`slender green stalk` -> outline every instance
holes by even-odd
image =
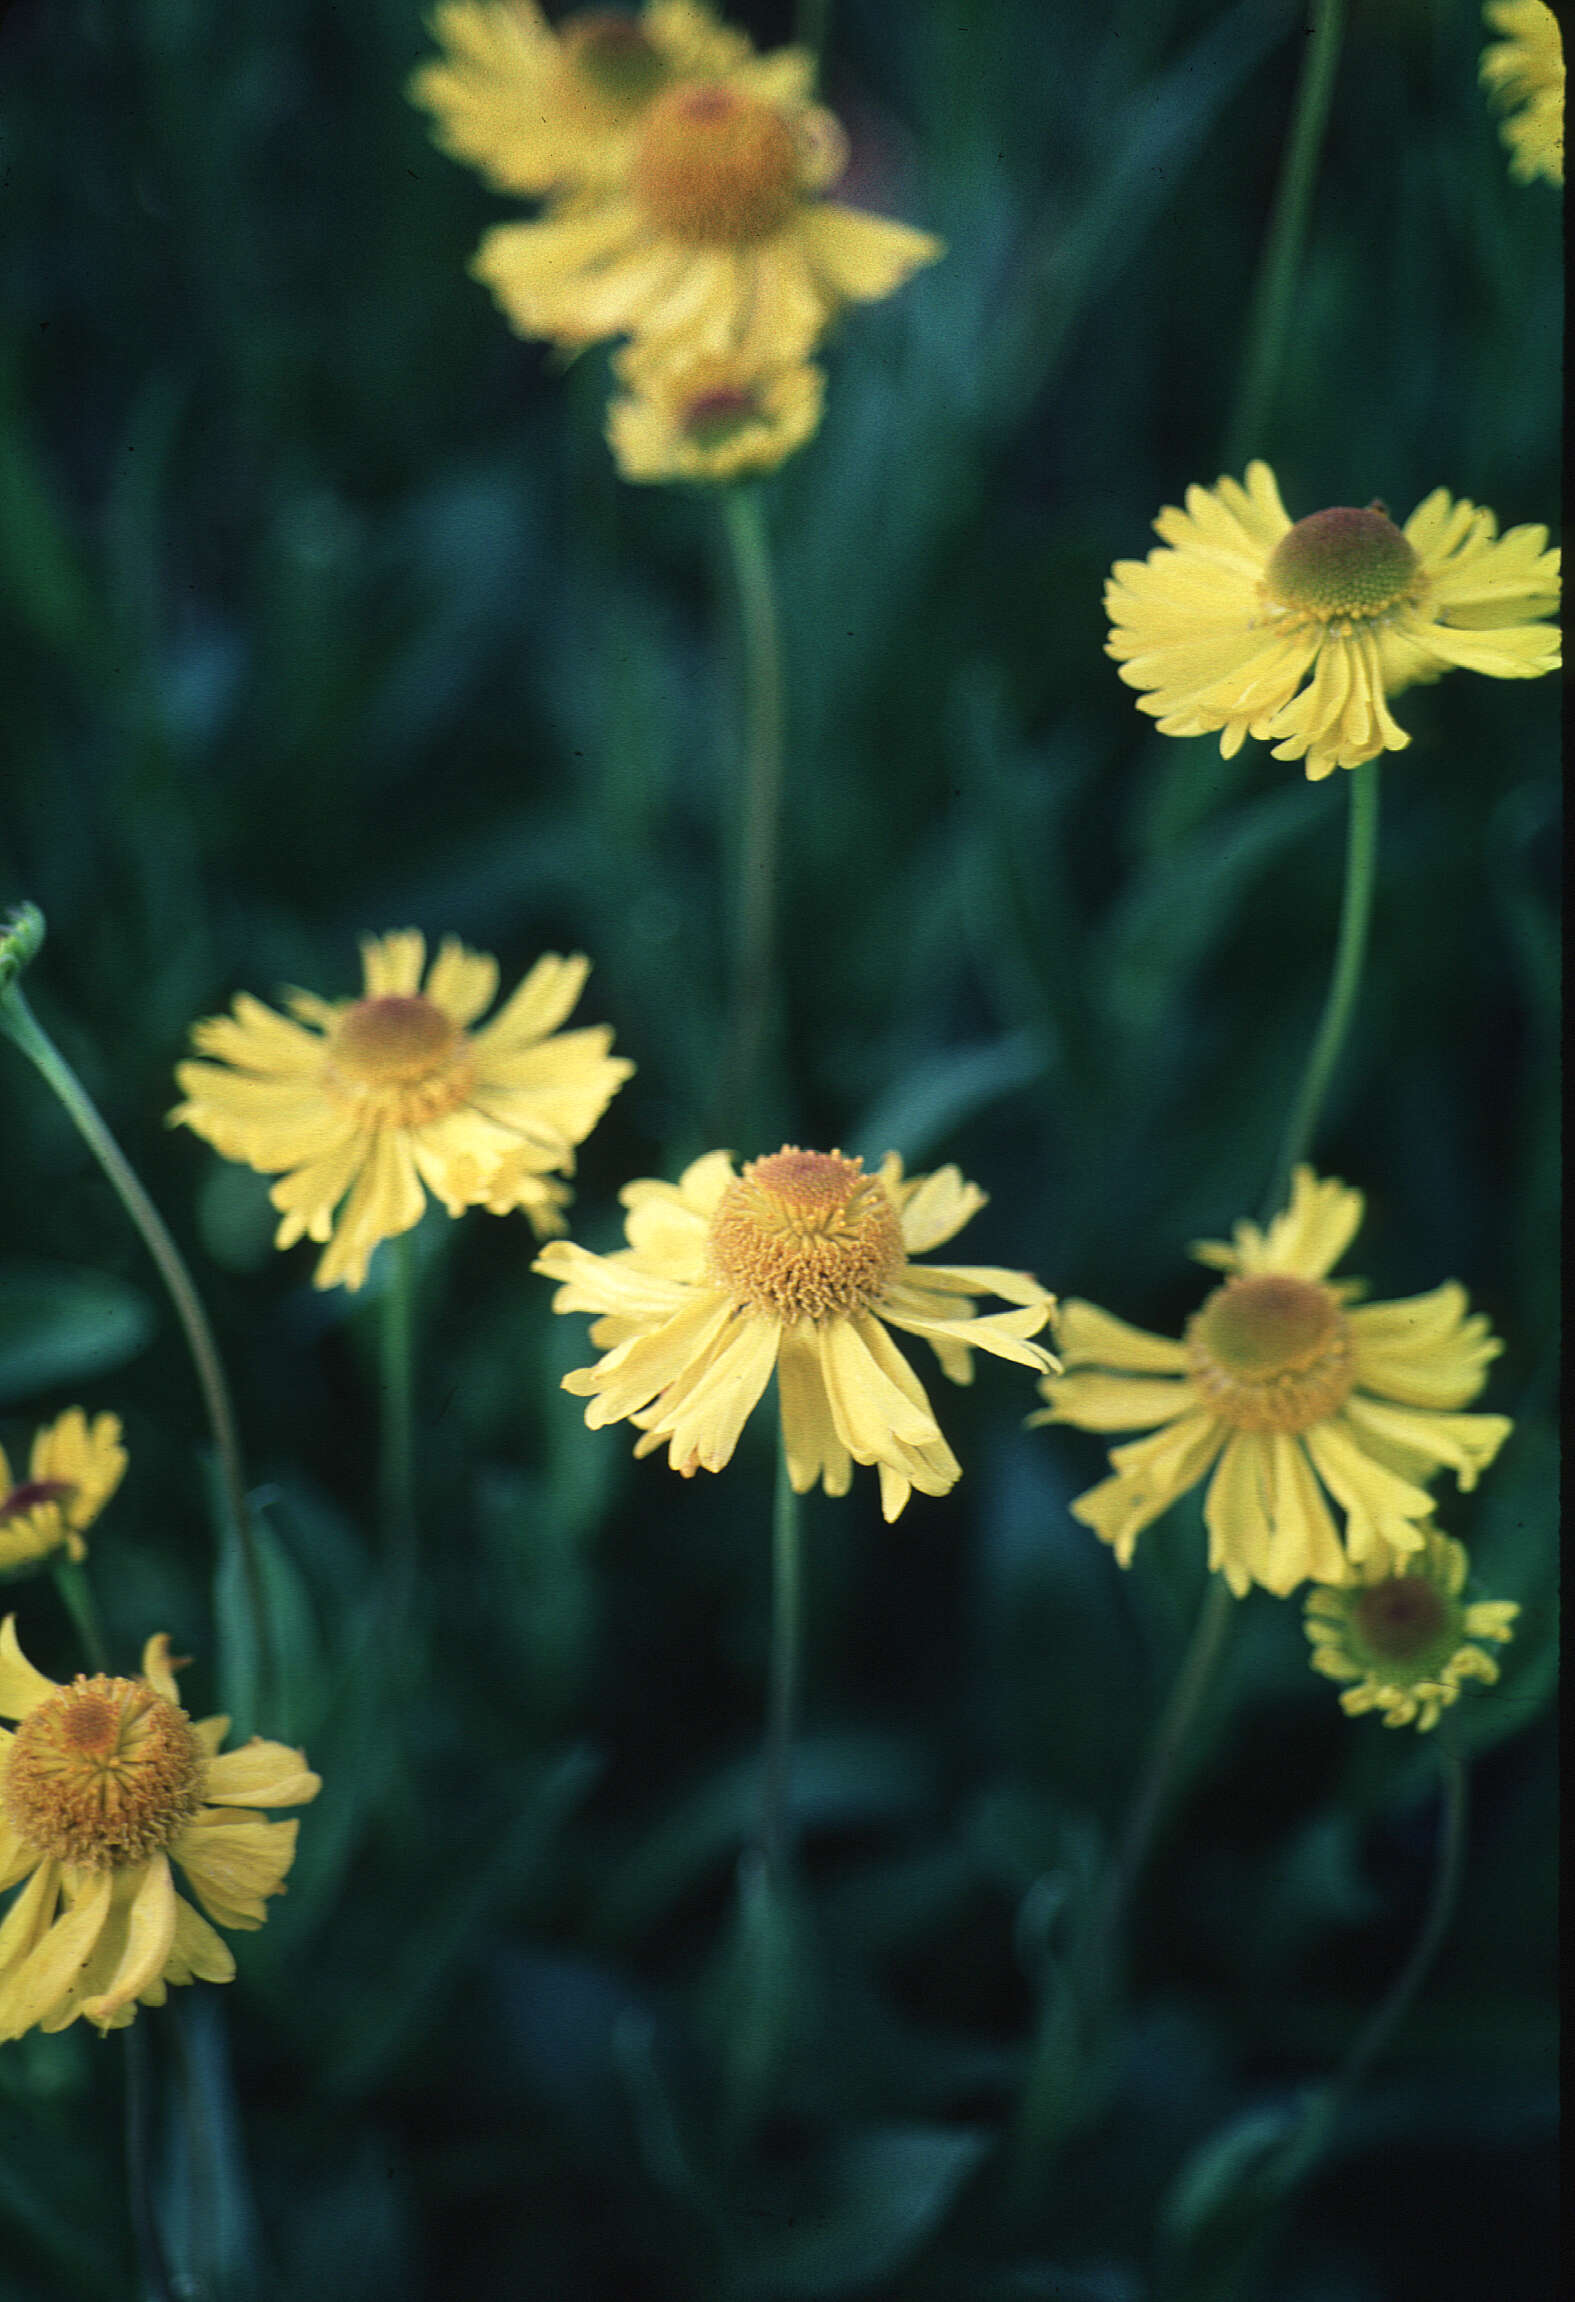
[[[770,1014],[776,952],[780,831],[783,777],[783,682],[779,615],[762,499],[754,483],[735,483],[721,490],[719,498],[739,606],[745,677],[743,811],[733,918],[733,973],[729,1041],[722,1072],[725,1122],[735,1128],[751,1117]]]
[[[1292,1171],[1310,1148],[1327,1091],[1347,1037],[1363,974],[1375,884],[1379,818],[1379,762],[1375,759],[1350,770],[1350,796],[1344,889],[1335,956],[1324,1010],[1285,1129],[1271,1185],[1264,1203],[1264,1222],[1270,1220],[1287,1202]]]
[[[144,2302],[173,2302],[173,2292],[153,2207],[150,2149],[152,2118],[152,2076],[145,2022],[133,2021],[122,2030],[125,2046],[125,2148],[128,2195]]]
[[[58,1592],[78,1634],[90,1672],[109,1674],[111,1668],[107,1645],[93,1592],[81,1563],[61,1557],[53,1565],[53,1576]]]
[[[227,1508],[239,1546],[264,1684],[269,1681],[267,1635],[261,1571],[249,1516],[236,1422],[217,1344],[191,1276],[163,1220],[77,1076],[34,1017],[18,981],[0,982],[0,1026],[35,1066],[66,1111],[116,1193],[159,1271],[181,1326],[197,1376],[217,1454]]]
[[[1236,474],[1249,457],[1265,453],[1266,431],[1284,361],[1287,333],[1343,36],[1346,0],[1312,0],[1306,48],[1259,271],[1254,285],[1237,396],[1227,434],[1225,466]]]
[[[791,1485],[784,1448],[779,1458],[773,1509],[773,1593],[768,1716],[763,1775],[761,1847],[771,1882],[780,1884],[792,1859],[793,1823],[789,1791],[792,1745],[796,1716],[802,1612],[801,1516],[799,1498]]]
[[[390,1618],[399,1635],[403,1634],[414,1592],[419,1542],[415,1492],[414,1409],[415,1358],[415,1286],[413,1233],[406,1231],[384,1242],[386,1263],[381,1310],[380,1351],[381,1404],[380,1489],[385,1539]]]
[[[1114,1862],[1108,1893],[1105,1932],[1112,1935],[1121,1925],[1126,1903],[1145,1863],[1153,1837],[1224,1652],[1235,1617],[1237,1603],[1222,1575],[1211,1574],[1183,1663],[1155,1733]]]

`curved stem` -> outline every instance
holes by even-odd
[[[762,501],[755,485],[737,482],[720,491],[720,504],[738,598],[744,653],[744,810],[733,923],[733,976],[729,1042],[722,1072],[724,1109],[728,1126],[737,1127],[751,1115],[769,1017],[777,930],[777,881],[783,773],[783,705],[780,624]]]
[[[1253,292],[1236,402],[1227,431],[1225,469],[1238,474],[1249,457],[1265,452],[1267,425],[1283,363],[1288,325],[1341,48],[1345,10],[1344,0],[1313,0],[1309,35],[1262,256]]]
[[[1105,1924],[1110,1933],[1120,1926],[1127,1901],[1146,1860],[1153,1837],[1171,1791],[1178,1768],[1216,1674],[1235,1617],[1236,1602],[1222,1575],[1211,1574],[1182,1665],[1152,1740],[1143,1773],[1135,1793],[1110,1876]]]
[[[415,1352],[415,1294],[413,1233],[407,1231],[385,1241],[386,1264],[381,1309],[380,1354],[381,1400],[380,1461],[381,1502],[386,1548],[390,1616],[397,1638],[403,1638],[414,1590],[419,1542],[415,1494],[414,1413]]]
[[[793,1826],[789,1788],[792,1745],[796,1716],[802,1607],[801,1520],[799,1498],[791,1485],[784,1448],[779,1457],[773,1509],[773,1579],[769,1703],[763,1775],[761,1847],[770,1879],[779,1884],[792,1859]]]
[[[1375,883],[1380,804],[1379,763],[1376,758],[1350,770],[1350,798],[1343,900],[1333,968],[1323,1013],[1287,1123],[1264,1209],[1265,1224],[1286,1204],[1293,1169],[1307,1155],[1328,1088],[1350,1027],[1364,967]]]
[[[85,1571],[79,1562],[62,1558],[53,1564],[53,1576],[58,1592],[78,1634],[90,1671],[108,1675],[111,1669],[107,1646],[95,1599]]]
[[[34,1016],[17,982],[0,989],[0,1025],[32,1062],[59,1100],[111,1185],[159,1271],[185,1337],[201,1391],[219,1463],[227,1509],[240,1550],[263,1684],[270,1682],[262,1578],[248,1510],[237,1426],[217,1344],[191,1276],[162,1218],[79,1079]]]
[[[125,2043],[125,2149],[128,2195],[143,2293],[149,2302],[174,2302],[168,2271],[153,2209],[150,2146],[152,2115],[152,2080],[147,2037],[142,2023],[134,2020],[122,2030]]]

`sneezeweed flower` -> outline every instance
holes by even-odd
[[[1467,1603],[1462,1600],[1469,1564],[1464,1546],[1428,1525],[1422,1549],[1397,1562],[1369,1561],[1351,1586],[1314,1588],[1305,1599],[1304,1629],[1312,1645],[1311,1666],[1326,1677],[1345,1682],[1339,1701],[1349,1716],[1377,1710],[1388,1727],[1414,1725],[1423,1733],[1435,1727],[1443,1709],[1455,1703],[1466,1679],[1495,1684],[1500,1668],[1484,1642],[1503,1644],[1512,1639],[1518,1604],[1500,1601]]]
[[[284,1249],[305,1235],[327,1245],[314,1274],[314,1285],[361,1287],[377,1243],[414,1227],[426,1207],[423,1185],[454,1215],[479,1204],[497,1215],[522,1208],[540,1238],[562,1228],[567,1188],[553,1178],[573,1171],[574,1154],[633,1065],[609,1054],[612,1030],[602,1025],[561,1032],[590,970],[585,957],[543,956],[488,1024],[470,1028],[495,998],[497,961],[446,937],[422,984],[426,945],[420,932],[363,938],[364,996],[352,1002],[292,991],[287,1018],[242,992],[231,1013],[193,1026],[194,1045],[213,1061],[184,1061],[175,1072],[185,1099],[171,1114],[228,1157],[282,1177],[269,1194],[282,1215],[275,1242]]]
[[[917,1377],[887,1329],[924,1337],[953,1382],[971,1382],[974,1348],[1044,1371],[1057,1362],[1029,1338],[1043,1326],[1055,1299],[1026,1273],[993,1267],[918,1264],[910,1260],[953,1236],[986,1200],[953,1166],[906,1179],[894,1153],[871,1175],[857,1158],[786,1147],[735,1172],[729,1153],[715,1150],[688,1166],[676,1186],[649,1178],[625,1186],[627,1248],[604,1256],[558,1240],[545,1247],[534,1268],[560,1282],[553,1309],[597,1313],[590,1339],[606,1356],[564,1378],[564,1388],[590,1399],[585,1421],[594,1429],[627,1418],[641,1430],[636,1456],[667,1444],[671,1466],[685,1476],[729,1462],[746,1420],[775,1372],[784,1452],[793,1489],[847,1493],[853,1463],[878,1466],[884,1517],[895,1520],[911,1493],[944,1494],[961,1475]],[[1017,1308],[981,1315],[973,1297],[996,1294]]]
[[[26,1662],[10,1615],[0,1627],[0,1715],[20,1722],[14,1733],[0,1727],[0,1891],[25,1882],[0,1927],[0,2040],[35,2027],[57,2031],[83,2015],[104,2030],[129,2024],[139,2004],[163,2004],[168,1985],[232,1979],[235,1958],[209,1919],[234,1930],[259,1928],[292,1863],[298,1823],[270,1820],[262,1810],[308,1803],[322,1786],[300,1752],[258,1738],[222,1753],[226,1718],[191,1720],[181,1707],[166,1635],[147,1641],[140,1677],[80,1676],[61,1687]],[[171,1862],[178,1863],[207,1917],[176,1891]]]
[[[127,1464],[118,1417],[101,1412],[90,1426],[82,1409],[74,1406],[34,1434],[26,1479],[16,1480],[4,1448],[0,1446],[0,1574],[60,1553],[75,1562],[87,1555],[83,1535],[118,1488]]]
[[[758,368],[788,364],[809,354],[831,318],[848,302],[882,300],[943,251],[934,236],[825,198],[846,162],[846,140],[834,116],[810,100],[814,65],[806,51],[787,49],[745,62],[725,78],[681,82],[661,91],[643,116],[626,179],[610,191],[573,197],[535,221],[499,225],[484,235],[472,264],[518,332],[573,348],[614,336],[633,336],[645,352],[669,360],[733,355]]]
[[[824,400],[824,376],[818,365],[800,360],[761,371],[735,357],[705,357],[649,372],[622,359],[616,365],[629,388],[608,405],[607,435],[623,478],[639,483],[722,483],[776,469],[813,435],[819,424]]]
[[[450,0],[433,13],[432,31],[446,54],[421,66],[410,80],[410,99],[434,114],[433,139],[453,157],[472,165],[501,191],[540,196],[616,185],[628,176],[639,125],[657,94],[687,78],[724,77],[753,53],[747,36],[723,26],[699,0],[652,0],[638,16],[613,8],[589,8],[571,15],[554,31],[532,0]]]
[[[1422,1548],[1432,1506],[1423,1483],[1446,1466],[1470,1489],[1513,1427],[1504,1416],[1463,1413],[1502,1346],[1453,1281],[1421,1296],[1391,1303],[1357,1304],[1360,1283],[1326,1278],[1360,1227],[1363,1195],[1302,1165],[1295,1170],[1290,1206],[1266,1227],[1238,1221],[1232,1243],[1200,1242],[1193,1255],[1227,1274],[1175,1341],[1140,1331],[1086,1302],[1066,1301],[1056,1319],[1056,1340],[1067,1371],[1040,1384],[1049,1406],[1030,1420],[1102,1431],[1151,1430],[1152,1435],[1111,1450],[1112,1476],[1074,1500],[1071,1510],[1130,1566],[1138,1534],[1213,1470],[1204,1504],[1210,1563],[1239,1598],[1255,1583],[1284,1596],[1309,1578],[1336,1585],[1373,1563],[1381,1573]],[[1345,1517],[1344,1540],[1336,1529],[1330,1499]]]
[[[1213,489],[1189,487],[1184,511],[1168,505],[1153,524],[1167,548],[1115,564],[1104,598],[1112,629],[1106,648],[1163,733],[1184,737],[1218,732],[1223,756],[1233,756],[1247,736],[1273,744],[1276,759],[1303,759],[1313,780],[1411,742],[1389,710],[1389,697],[1459,666],[1499,678],[1530,678],[1559,666],[1559,631],[1541,620],[1559,603],[1560,562],[1543,526],[1520,526],[1499,537],[1493,513],[1436,489],[1398,529],[1380,504],[1318,511],[1292,525],[1268,464],[1253,461],[1244,485],[1223,476]]]
[[[1490,0],[1482,11],[1487,24],[1503,37],[1483,49],[1479,74],[1493,101],[1506,111],[1499,132],[1510,153],[1510,174],[1517,182],[1528,183],[1540,177],[1560,187],[1564,180],[1564,61],[1560,26],[1553,9],[1540,0]]]

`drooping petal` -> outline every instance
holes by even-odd
[[[1088,1369],[1052,1378],[1043,1386],[1051,1404],[1028,1418],[1030,1426],[1062,1422],[1095,1431],[1140,1430],[1171,1422],[1203,1403],[1196,1385],[1190,1379],[1137,1377]]]
[[[0,2039],[19,2037],[50,2013],[92,1954],[110,1910],[115,1873],[108,1870],[93,1873],[80,1898],[43,1933],[20,1963],[9,1971],[0,1968]],[[22,1899],[33,1891],[31,1882]]]
[[[268,1821],[257,1815],[212,1808],[200,1810],[169,1850],[185,1872],[210,1918],[228,1927],[247,1930],[259,1928],[265,1921],[264,1899],[283,1890],[283,1881],[291,1865],[299,1826],[295,1819]]]
[[[12,1612],[0,1624],[0,1716],[19,1720],[38,1705],[58,1693],[60,1688],[26,1660],[18,1645],[15,1616]]]
[[[94,1995],[82,1998],[81,2013],[94,2022],[104,2022],[162,1978],[174,1939],[176,1923],[176,1898],[168,1859],[161,1851],[148,1859],[132,1895],[124,1945],[113,1973]]]
[[[272,1807],[305,1803],[317,1797],[322,1779],[308,1767],[303,1751],[254,1736],[245,1745],[211,1759],[205,1773],[204,1797],[214,1805],[238,1807]]]
[[[1069,1507],[1073,1515],[1111,1545],[1123,1567],[1130,1564],[1137,1536],[1205,1475],[1226,1440],[1227,1429],[1212,1413],[1200,1412],[1186,1416],[1146,1438],[1113,1450],[1110,1458],[1116,1474],[1076,1498]]]
[[[1060,1302],[1053,1320],[1057,1351],[1067,1371],[1091,1366],[1135,1374],[1183,1375],[1188,1364],[1184,1347],[1179,1341],[1154,1335],[1133,1326],[1087,1302],[1074,1298]]]

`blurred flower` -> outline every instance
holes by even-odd
[[[536,196],[617,185],[628,177],[638,127],[655,96],[683,79],[723,77],[753,54],[748,36],[724,27],[699,0],[651,0],[638,17],[610,7],[572,13],[555,32],[532,0],[449,0],[434,11],[431,30],[447,54],[420,67],[410,80],[410,99],[435,115],[434,140],[453,157],[473,165],[499,190]]]
[[[1504,1416],[1458,1413],[1481,1390],[1487,1364],[1503,1348],[1454,1282],[1412,1299],[1348,1308],[1360,1284],[1324,1280],[1360,1227],[1362,1194],[1301,1166],[1295,1170],[1290,1206],[1267,1226],[1237,1222],[1233,1245],[1204,1241],[1191,1250],[1198,1259],[1230,1274],[1189,1320],[1180,1343],[1140,1331],[1083,1301],[1063,1303],[1054,1326],[1067,1372],[1040,1384],[1050,1406],[1030,1419],[1103,1431],[1163,1427],[1110,1453],[1113,1475],[1070,1506],[1129,1566],[1138,1535],[1215,1466],[1204,1505],[1211,1570],[1219,1570],[1238,1598],[1255,1582],[1282,1596],[1310,1577],[1338,1584],[1371,1562],[1384,1574],[1403,1556],[1420,1551],[1432,1505],[1421,1483],[1446,1465],[1470,1489],[1513,1427]],[[1346,1514],[1343,1545],[1323,1492]]]
[[[1115,564],[1104,601],[1113,627],[1106,649],[1166,735],[1220,733],[1222,755],[1232,756],[1248,735],[1273,743],[1276,758],[1305,758],[1310,779],[1406,747],[1411,740],[1389,713],[1386,698],[1457,666],[1504,678],[1536,677],[1559,664],[1559,631],[1539,620],[1559,603],[1559,557],[1542,526],[1519,526],[1499,539],[1494,514],[1436,489],[1398,530],[1380,506],[1331,508],[1291,525],[1269,466],[1254,460],[1243,485],[1223,476],[1212,490],[1190,486],[1184,511],[1167,506],[1153,525],[1169,548]]]
[[[97,1518],[123,1478],[127,1460],[117,1416],[101,1412],[90,1427],[81,1408],[72,1406],[51,1425],[39,1429],[33,1439],[27,1479],[15,1482],[6,1451],[0,1446],[0,1573],[40,1559],[61,1548],[73,1562],[87,1554],[81,1533]]]
[[[243,992],[232,1012],[194,1025],[194,1045],[218,1062],[181,1062],[175,1074],[186,1099],[170,1114],[230,1157],[267,1174],[288,1170],[270,1194],[283,1216],[275,1243],[286,1248],[304,1235],[328,1244],[314,1274],[314,1285],[361,1287],[377,1243],[414,1227],[425,1210],[424,1185],[455,1215],[474,1204],[499,1214],[521,1207],[540,1237],[560,1229],[568,1190],[550,1177],[574,1171],[573,1147],[589,1133],[633,1064],[609,1054],[611,1028],[600,1025],[559,1034],[590,969],[585,957],[543,956],[492,1020],[477,1031],[466,1029],[496,995],[497,961],[446,937],[421,990],[426,945],[420,932],[363,938],[364,997],[330,1002],[306,991],[287,995],[293,1022]]]
[[[1498,106],[1510,108],[1500,124],[1500,135],[1510,152],[1510,173],[1517,182],[1528,183],[1540,176],[1561,187],[1564,180],[1564,63],[1560,26],[1554,11],[1541,0],[1489,0],[1482,13],[1490,27],[1505,36],[1483,49],[1479,75]]]
[[[800,361],[761,370],[735,357],[705,357],[648,372],[625,356],[616,364],[629,389],[609,403],[607,433],[623,477],[634,482],[722,482],[775,469],[811,437],[819,425],[824,399],[824,374],[815,364]]]
[[[637,1456],[668,1443],[670,1465],[684,1475],[723,1468],[775,1370],[786,1464],[795,1491],[848,1492],[852,1463],[878,1465],[884,1516],[895,1520],[912,1490],[944,1494],[961,1474],[915,1375],[886,1328],[924,1336],[952,1381],[971,1382],[974,1347],[1041,1370],[1057,1362],[1028,1338],[1043,1326],[1055,1299],[1026,1273],[991,1267],[912,1264],[909,1259],[952,1237],[985,1201],[952,1165],[906,1181],[895,1153],[871,1176],[857,1159],[788,1147],[735,1172],[728,1152],[712,1151],[687,1168],[677,1185],[643,1179],[624,1187],[628,1248],[603,1257],[561,1240],[545,1247],[534,1268],[561,1282],[553,1308],[601,1314],[589,1332],[603,1359],[564,1378],[564,1388],[591,1399],[585,1421],[594,1428],[628,1417],[642,1431]],[[981,1316],[972,1297],[996,1294],[1021,1308]]]
[[[846,164],[846,141],[833,115],[809,101],[814,65],[806,52],[791,48],[743,63],[726,77],[677,83],[659,94],[642,117],[626,179],[613,189],[574,196],[540,220],[496,226],[484,236],[472,264],[520,333],[574,346],[626,334],[663,360],[733,355],[758,368],[787,364],[806,355],[844,302],[883,299],[943,249],[928,233],[821,197]]]
[[[1421,1732],[1431,1731],[1468,1678],[1492,1685],[1499,1677],[1498,1663],[1479,1641],[1509,1642],[1520,1607],[1512,1602],[1461,1603],[1469,1563],[1464,1545],[1427,1526],[1422,1549],[1395,1563],[1368,1561],[1354,1586],[1313,1588],[1306,1599],[1304,1627],[1312,1646],[1311,1666],[1330,1679],[1348,1681],[1339,1700],[1350,1716],[1378,1709],[1389,1727],[1415,1723]]]
[[[258,1929],[293,1860],[298,1823],[270,1821],[256,1809],[305,1804],[321,1787],[301,1753],[259,1738],[221,1755],[227,1719],[190,1720],[180,1704],[166,1635],[147,1641],[141,1677],[82,1676],[62,1688],[25,1661],[10,1615],[0,1627],[0,1715],[20,1721],[15,1734],[0,1728],[0,1891],[27,1881],[0,1926],[0,2039],[15,2038],[34,2026],[56,2031],[83,2015],[107,2031],[132,2021],[137,2003],[162,2004],[169,1984],[230,1980],[234,1957],[212,1925],[175,1891],[170,1864],[176,1860],[210,1918],[232,1929]]]

